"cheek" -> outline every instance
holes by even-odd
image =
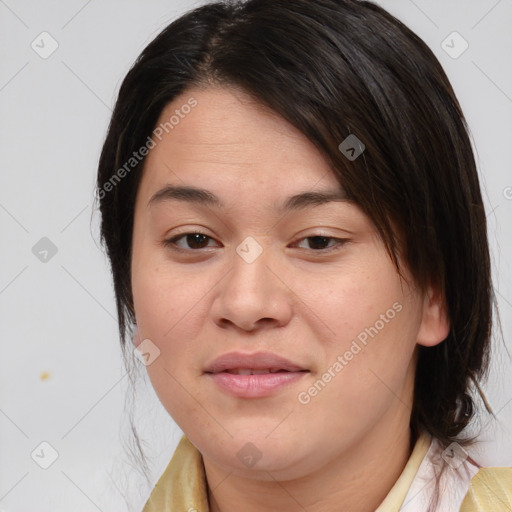
[[[182,277],[177,273],[170,275],[157,266],[153,267],[149,264],[132,274],[132,286],[136,319],[141,337],[149,338],[159,345],[162,351],[169,350],[171,345],[179,345],[178,340],[184,340],[184,333],[185,329],[188,337],[193,336],[201,313],[201,301],[205,296],[205,285],[198,279],[189,279]]]
[[[134,264],[132,268],[132,287],[135,313],[140,339],[150,339],[158,348],[161,356],[146,368],[155,390],[167,407],[169,401],[173,402],[172,406],[179,406],[180,394],[179,382],[183,384],[200,373],[197,355],[202,350],[194,340],[201,339],[201,330],[205,327],[209,296],[208,293],[215,284],[215,280],[196,271],[188,270],[178,270],[167,263],[161,261],[162,257],[157,251],[145,254],[141,251],[140,255],[134,252]]]
[[[135,229],[133,247],[131,274],[131,281],[136,319],[141,336],[162,341],[178,327],[178,322],[190,322],[189,312],[194,314],[194,304],[198,304],[205,293],[205,288],[208,284],[198,278],[198,272],[194,272],[188,269],[179,268],[171,264],[163,248],[159,247],[151,237],[150,230]]]
[[[362,418],[378,417],[402,390],[414,352],[416,336],[421,320],[421,310],[419,300],[400,279],[391,263],[385,262],[379,265],[366,264],[358,270],[338,274],[330,279],[319,281],[316,286],[302,289],[304,302],[317,313],[324,332],[330,333],[322,342],[323,364],[318,369],[317,379],[308,408],[336,423],[363,424]],[[339,414],[340,407],[344,409],[344,414]]]
[[[376,323],[379,331],[388,326],[396,315],[396,310],[393,306],[397,301],[401,305],[404,300],[404,296],[399,278],[394,267],[380,255],[380,259],[362,261],[338,268],[328,275],[310,276],[297,276],[295,288],[297,295],[312,312],[317,314],[318,318],[324,326],[324,331],[329,333],[328,337],[338,348],[342,349],[346,342],[356,338],[360,335],[364,338],[365,329],[371,327]],[[380,320],[383,314],[385,323]]]
[[[132,286],[136,318],[140,339],[150,339],[158,348],[161,354],[146,369],[152,385],[161,402],[181,428],[186,428],[187,417],[203,417],[202,411],[196,400],[190,400],[195,393],[191,380],[200,369],[194,367],[195,362],[194,355],[199,348],[190,342],[204,324],[200,319],[204,314],[204,305],[201,299],[206,294],[199,280],[181,277],[176,273],[170,275],[157,265],[152,266],[148,258],[145,265],[136,269],[132,274]],[[182,424],[183,411],[187,412]]]

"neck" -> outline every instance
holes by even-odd
[[[333,512],[357,510],[361,512],[372,512],[380,505],[399,477],[410,455],[412,442],[407,409],[397,400],[397,410],[389,411],[393,418],[386,427],[379,423],[373,430],[368,432],[357,445],[329,462],[319,470],[295,480],[280,482],[272,478],[264,480],[243,478],[219,468],[210,461],[205,461],[205,468],[208,485],[208,494],[211,512],[232,512],[240,510],[247,512],[261,512],[271,510],[286,510],[292,512]]]

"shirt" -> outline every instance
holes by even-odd
[[[479,468],[459,445],[454,443],[444,450],[440,443],[426,433],[422,433],[417,440],[410,457],[399,478],[375,512],[512,512],[512,468]],[[181,440],[169,464],[155,486],[142,512],[209,512],[206,476],[201,454],[184,435]],[[432,500],[436,493],[436,485],[438,485],[438,502],[432,506]]]

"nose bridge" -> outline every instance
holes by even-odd
[[[260,319],[272,320],[280,324],[286,323],[291,313],[291,304],[285,287],[270,269],[274,260],[271,248],[263,246],[252,237],[248,237],[238,245],[232,259],[232,267],[223,281],[221,291],[217,299],[218,303],[215,312],[218,320],[224,323],[228,321],[245,329],[252,329]]]
[[[236,248],[236,253],[233,257],[233,268],[231,273],[231,278],[239,291],[245,291],[252,294],[269,294],[271,286],[276,283],[271,283],[270,274],[267,266],[270,262],[271,250],[268,246],[264,247],[254,238],[250,236],[244,239]]]

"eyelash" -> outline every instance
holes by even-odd
[[[185,237],[192,235],[199,235],[204,237],[208,240],[215,240],[211,237],[199,232],[190,232],[186,233],[183,233],[169,239],[163,240],[163,245],[177,252],[185,253],[200,252],[209,247],[207,247],[196,249],[184,249],[176,245],[177,241]],[[338,250],[346,244],[350,240],[341,238],[319,235],[311,235],[313,236],[304,237],[298,240],[299,242],[305,240],[316,238],[324,239],[330,241],[335,241],[336,245],[323,249],[308,249],[316,253],[327,253],[336,250]]]

